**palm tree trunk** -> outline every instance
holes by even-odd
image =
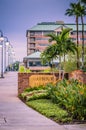
[[[65,62],[65,52],[64,54],[64,64]]]
[[[84,27],[83,16],[81,16],[82,28],[82,68],[84,68]]]
[[[78,31],[78,17],[76,17],[76,24],[77,36],[77,69],[79,69],[79,54],[78,47],[79,49],[79,44]]]
[[[59,79],[61,79],[61,56],[59,54]]]

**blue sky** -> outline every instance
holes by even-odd
[[[0,0],[0,28],[3,32],[4,36],[7,36],[10,42],[13,46],[16,53],[16,59],[18,60],[22,60],[25,55],[26,57],[26,49],[27,43],[26,34],[26,30],[30,28],[40,22],[48,22],[48,21],[52,22],[60,20],[62,20],[66,23],[74,23],[75,21],[74,17],[70,17],[63,15],[65,14],[65,10],[70,7],[69,6],[70,2],[75,2],[78,0]]]

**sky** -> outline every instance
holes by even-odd
[[[23,59],[27,54],[27,45],[26,30],[30,29],[32,27],[38,23],[43,22],[53,22],[61,20],[65,22],[66,23],[75,23],[75,19],[76,18],[72,17],[65,16],[66,9],[69,8],[70,3],[72,2],[76,2],[78,0],[0,0],[0,30],[2,30],[4,36],[8,37],[8,39],[13,46],[15,53],[16,60],[22,61]]]

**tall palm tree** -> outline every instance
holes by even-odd
[[[86,14],[86,7],[83,5],[81,5],[81,11],[80,9],[81,17],[82,29],[82,68],[84,68],[84,22],[83,18]]]
[[[79,8],[80,15],[81,19],[82,27],[82,68],[84,68],[84,17],[86,14],[86,0],[78,0]]]
[[[79,0],[79,7],[80,5],[79,10],[81,19],[82,27],[82,68],[84,68],[84,17],[86,14],[86,4],[85,6],[86,2],[86,1],[82,0]]]
[[[79,48],[79,44],[78,31],[79,30],[78,25],[80,15],[79,8],[79,3],[70,3],[70,8],[66,10],[65,16],[66,15],[71,16],[75,16],[76,21],[76,25],[77,35],[77,48],[78,48]],[[77,70],[79,67],[79,54],[78,49],[77,50]]]

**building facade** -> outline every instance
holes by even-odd
[[[37,72],[42,71],[46,69],[49,69],[50,68],[48,64],[44,65],[42,65],[41,60],[41,52],[37,51],[23,58],[24,65],[27,69],[28,67],[33,73],[34,71]]]
[[[62,29],[69,28],[73,29],[72,30],[71,32],[70,30],[70,36],[76,44],[77,35],[76,26],[76,24],[65,24],[65,23],[61,21],[56,21],[58,22],[45,22],[39,23],[28,30],[27,30],[26,34],[27,40],[27,55],[28,55],[35,52],[36,51],[42,51],[48,46],[53,43],[49,43],[49,37],[46,36],[46,34],[52,33],[56,33],[57,35],[61,33]],[[82,44],[82,26],[83,25],[79,24],[79,43]],[[84,41],[86,46],[86,23],[84,26],[84,31],[85,29],[84,34]]]

